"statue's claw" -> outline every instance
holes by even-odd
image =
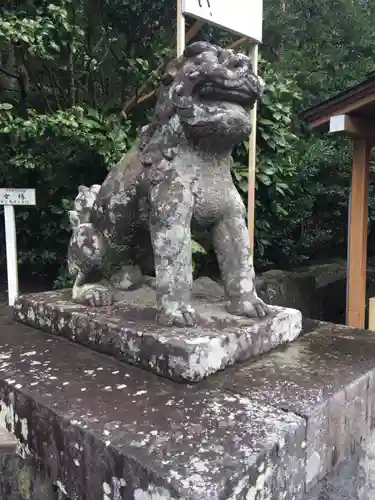
[[[195,310],[190,306],[183,306],[173,311],[164,311],[160,313],[159,312],[158,321],[159,324],[165,326],[191,327],[195,326],[197,322],[197,316]]]
[[[74,292],[73,300],[78,303],[90,306],[91,307],[100,307],[109,306],[113,304],[114,300],[114,295],[111,289],[101,285],[95,284],[86,284],[79,287],[75,287]]]
[[[114,296],[111,290],[103,286],[97,285],[93,291],[91,297],[88,298],[88,305],[95,307],[100,307],[109,306],[113,304],[114,300]]]
[[[227,306],[227,309],[229,313],[240,316],[244,316],[252,318],[262,318],[268,315],[270,311],[268,307],[260,298],[255,295],[251,295],[250,297],[235,299],[231,299]]]

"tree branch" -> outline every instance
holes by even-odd
[[[152,78],[149,78],[141,85],[134,96],[128,101],[124,105],[121,113],[125,116],[128,111],[135,105],[138,103],[138,99],[147,89],[152,83]],[[196,21],[192,27],[188,31],[186,34],[186,43],[187,43],[196,36],[199,31],[201,30],[205,23],[201,21]],[[164,62],[158,66],[156,70],[158,72],[162,71],[165,66],[165,62]],[[174,56],[176,53],[176,47],[173,52]]]
[[[18,80],[19,76],[20,75],[15,74],[4,68],[0,66],[0,72],[9,77],[10,78],[12,78]]]

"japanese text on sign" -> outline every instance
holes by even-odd
[[[28,189],[6,188],[0,188],[0,205],[36,205],[35,189]]]
[[[249,38],[256,42],[262,42],[263,6],[263,0],[182,0],[182,10],[183,14],[192,16],[199,19],[204,20],[235,33]]]

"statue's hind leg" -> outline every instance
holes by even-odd
[[[74,302],[94,307],[110,306],[113,302],[114,298],[113,290],[109,287],[100,283],[89,283],[87,275],[80,272],[76,277],[72,292],[72,298]]]
[[[106,243],[101,233],[96,230],[91,223],[80,223],[77,221],[73,228],[73,232],[69,243],[68,254],[68,267],[71,274],[76,276],[72,292],[72,298],[74,302],[86,305],[95,306],[109,305],[113,299],[110,289],[99,282],[90,282],[93,278],[94,273],[102,268],[107,248]],[[71,212],[70,216],[73,218],[75,213]]]
[[[124,265],[120,270],[114,273],[111,277],[109,281],[111,285],[114,289],[124,291],[135,288],[142,285],[144,279],[140,268],[136,265]]]

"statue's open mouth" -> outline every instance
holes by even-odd
[[[208,81],[197,87],[196,92],[200,98],[211,101],[220,101],[229,102],[241,105],[245,108],[252,106],[257,98],[258,95],[251,86],[249,81],[235,82],[232,83],[227,81],[223,82],[215,81]]]

